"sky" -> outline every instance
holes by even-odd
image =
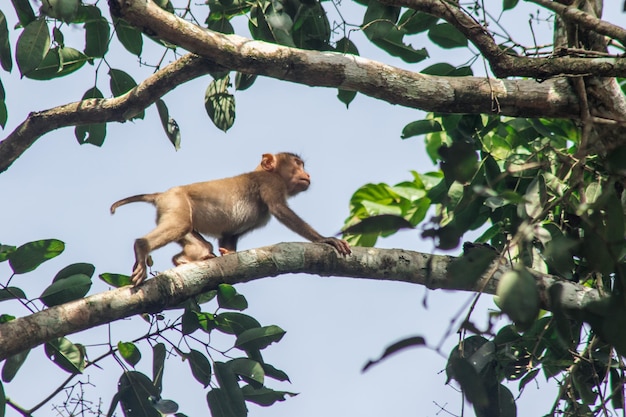
[[[171,186],[231,176],[256,168],[262,153],[286,151],[302,154],[313,180],[310,190],[289,200],[291,207],[323,235],[337,234],[348,214],[350,197],[357,188],[369,182],[394,184],[411,178],[410,170],[425,172],[436,169],[425,154],[423,138],[400,139],[401,130],[407,123],[425,117],[423,112],[392,105],[359,94],[348,110],[336,97],[335,89],[313,88],[260,77],[251,89],[236,93],[237,117],[234,127],[225,134],[213,126],[203,107],[204,92],[211,79],[208,75],[179,87],[163,97],[182,132],[181,150],[175,151],[163,132],[155,106],[147,108],[145,120],[108,125],[104,147],[78,146],[71,127],[45,134],[0,177],[0,243],[18,245],[33,240],[56,238],[66,242],[66,251],[34,272],[13,278],[12,284],[24,288],[31,298],[40,294],[60,268],[77,261],[94,263],[97,274],[108,272],[130,273],[133,260],[132,242],[153,228],[155,212],[150,204],[133,204],[119,209],[114,217],[108,213],[112,202],[133,194],[163,191]],[[269,383],[270,388],[300,393],[295,397],[266,409],[249,403],[250,417],[312,416],[446,415],[445,411],[459,415],[463,407],[460,393],[444,383],[447,352],[459,341],[451,322],[463,318],[471,294],[427,289],[412,284],[302,275],[285,275],[236,286],[251,306],[244,312],[258,319],[262,325],[277,324],[288,332],[281,342],[264,350],[266,361],[288,373],[292,383]],[[1,73],[9,108],[8,134],[32,111],[46,109],[78,99],[95,83],[94,67],[85,67],[77,74],[48,83],[21,79],[16,67],[11,74]],[[9,397],[29,408],[65,378],[63,373],[45,359],[42,347],[33,350],[22,370],[5,389]],[[207,415],[206,392],[191,376],[187,364],[174,357],[166,363],[163,397],[177,401],[187,416]],[[71,341],[85,344],[93,352],[102,351],[101,343],[133,340],[148,330],[146,323],[137,317],[70,336]],[[101,399],[106,412],[122,368],[108,360],[102,368],[90,371],[89,384],[82,387],[91,400]],[[539,376],[537,384],[529,384],[518,404],[518,415],[537,415],[550,411],[555,388]],[[444,344],[440,353],[424,348],[405,351],[361,374],[361,369],[368,360],[379,356],[386,346],[404,337],[423,335],[431,345]],[[303,239],[273,219],[268,226],[242,238],[239,250]],[[461,65],[466,58],[458,51],[430,51],[434,58],[414,66],[402,63],[360,41],[361,55],[415,70],[443,61]],[[377,247],[433,252],[433,242],[421,239],[419,230],[402,232],[378,242]],[[152,73],[149,67],[139,67],[136,57],[116,48],[108,59],[110,66],[131,71],[137,80]],[[168,269],[177,245],[170,245],[153,253],[156,270]],[[487,309],[494,307],[490,297],[484,297],[472,319],[481,328],[487,323]],[[151,375],[150,348],[142,342],[143,358],[137,369]],[[102,66],[97,75],[97,83],[105,95],[109,94],[107,70]],[[510,18],[510,31],[526,28],[527,18],[521,19],[517,11]],[[618,24],[626,23],[616,2],[609,2],[617,10],[604,12]],[[18,306],[4,302],[0,313],[25,314]],[[66,40],[75,38],[80,50],[82,31],[65,29]],[[95,277],[90,294],[108,290],[107,285]],[[16,15],[6,3],[2,8],[13,28]],[[6,263],[0,265],[0,279],[5,280],[11,272]],[[424,37],[413,40],[416,47],[431,45]],[[52,415],[50,405],[44,406],[41,415]],[[11,45],[15,45],[18,31],[11,31]],[[51,403],[59,405],[64,399],[62,393]],[[153,50],[150,40],[143,45]]]

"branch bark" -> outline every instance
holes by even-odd
[[[137,288],[129,286],[93,295],[86,298],[50,308],[0,325],[0,360],[53,339],[144,312],[154,313],[179,304],[186,299],[216,288],[219,283],[235,284],[290,273],[304,273],[320,275],[394,281],[423,285],[430,289],[464,290],[494,294],[503,267],[499,266],[491,278],[485,277],[470,288],[457,287],[448,277],[447,270],[455,257],[426,254],[398,249],[354,248],[352,255],[343,258],[327,245],[307,243],[284,243],[276,245],[245,251],[199,263],[185,265],[165,271]],[[555,302],[565,311],[575,312],[585,308],[590,301],[597,301],[600,297],[598,292],[571,282],[559,280],[549,275],[536,275],[542,308],[550,309]]]

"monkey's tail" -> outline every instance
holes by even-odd
[[[144,202],[155,203],[156,199],[161,193],[153,193],[151,194],[142,194],[129,197],[118,201],[113,204],[110,209],[111,214],[114,214],[116,209],[121,206],[129,203],[140,202]]]

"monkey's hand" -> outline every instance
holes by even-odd
[[[351,254],[350,246],[346,240],[339,239],[332,237],[324,237],[317,242],[321,243],[325,243],[332,246],[343,256]]]
[[[146,266],[144,263],[139,263],[135,264],[131,278],[134,287],[136,287],[142,283],[147,277],[147,273]]]

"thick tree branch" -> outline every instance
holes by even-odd
[[[283,243],[276,245],[245,251],[199,263],[184,265],[164,272],[137,288],[129,286],[94,295],[55,307],[24,317],[0,325],[0,360],[52,339],[144,312],[158,312],[168,307],[174,306],[191,297],[216,288],[219,283],[235,284],[288,273],[307,273],[316,275],[361,278],[404,282],[423,285],[431,289],[447,289],[477,291],[494,294],[502,267],[498,266],[493,276],[479,281],[471,288],[458,287],[447,275],[447,271],[454,257],[427,254],[399,249],[353,248],[353,254],[343,258],[327,245],[307,243]],[[555,299],[564,311],[580,311],[591,301],[600,299],[598,292],[571,282],[558,280],[550,276],[538,275],[537,280],[543,309],[550,309]]]
[[[181,84],[210,72],[223,70],[222,67],[205,59],[189,53],[158,71],[139,84],[136,88],[121,96],[109,99],[90,99],[67,104],[38,112],[34,112],[0,143],[0,173],[8,169],[15,160],[19,157],[44,134],[62,127],[111,122],[122,122],[126,121],[152,104],[161,97]]]
[[[496,81],[473,77],[434,77],[405,70],[357,56],[336,53],[304,50],[252,40],[236,35],[226,35],[204,29],[162,9],[149,0],[109,0],[111,8],[130,23],[163,39],[229,68],[246,73],[264,75],[311,86],[333,87],[355,91],[395,104],[437,112],[490,113],[497,111],[502,115],[536,117],[534,116],[576,118],[579,113],[575,95],[566,83],[554,83],[539,85],[530,80]],[[479,32],[484,30],[474,22],[474,27],[468,30]],[[496,44],[491,44],[492,55],[497,48],[500,55],[504,56]]]

